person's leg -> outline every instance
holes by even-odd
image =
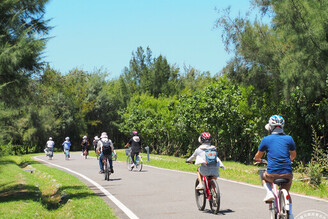
[[[110,166],[111,173],[114,173],[113,166],[112,156],[111,155],[108,157]]]
[[[262,182],[263,186],[266,190],[266,195],[263,201],[265,202],[269,202],[274,200],[274,196],[273,194],[271,185],[272,185],[274,179],[272,175],[267,173],[266,170],[263,174],[263,178]]]
[[[202,173],[201,175],[200,168],[202,167],[198,167],[197,172],[197,178],[199,183],[197,187],[196,188],[197,190],[201,190],[204,189],[204,186],[202,178],[203,179]]]
[[[101,152],[100,155],[99,160],[100,172],[104,172],[103,163],[103,155]]]

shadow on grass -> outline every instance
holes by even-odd
[[[90,192],[78,192],[82,189],[86,188],[82,186],[65,186],[61,187],[53,194],[43,195],[37,186],[22,184],[17,184],[5,188],[0,190],[0,203],[10,202],[17,201],[32,201],[41,203],[44,208],[48,210],[55,210],[65,205],[69,199],[80,199],[91,196],[97,196],[97,194]]]

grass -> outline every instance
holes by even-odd
[[[0,218],[98,218],[102,217],[111,218],[116,218],[116,217],[103,199],[98,196],[77,178],[63,171],[53,168],[51,168],[33,160],[31,157],[37,154],[32,155],[0,157]],[[103,209],[98,211],[94,209]]]
[[[246,183],[257,185],[261,185],[260,178],[258,174],[258,167],[253,165],[247,165],[236,162],[230,161],[223,162],[225,166],[224,170],[220,169],[220,177],[223,178]],[[162,155],[156,155],[150,154],[149,162],[147,162],[147,154],[141,153],[141,155],[143,158],[144,164],[163,168],[172,169],[190,172],[196,172],[196,165],[186,164],[185,162],[186,158],[181,158]],[[298,179],[302,179],[303,175],[298,173],[294,173],[294,178],[291,190],[291,192],[318,197],[325,199],[328,199],[328,180],[323,180],[321,185],[317,188],[311,186],[308,182],[304,181],[298,181]],[[126,157],[124,150],[120,149],[121,150],[116,150],[118,157],[117,159],[121,161],[126,161]]]

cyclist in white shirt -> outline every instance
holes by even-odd
[[[46,147],[44,151],[46,154],[47,157],[50,152],[53,153],[54,144],[55,144],[52,138],[53,137],[49,137],[49,139],[46,143]]]

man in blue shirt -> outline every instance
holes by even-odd
[[[279,115],[275,115],[270,117],[269,122],[265,127],[271,134],[263,138],[254,159],[257,162],[261,162],[261,158],[266,151],[267,153],[268,165],[266,170],[263,175],[263,184],[267,192],[264,202],[269,202],[274,200],[271,185],[274,179],[280,178],[284,178],[289,179],[289,183],[284,184],[283,188],[289,191],[291,186],[293,177],[291,165],[296,156],[296,150],[295,143],[292,137],[284,133],[283,128],[285,123],[283,118]]]

